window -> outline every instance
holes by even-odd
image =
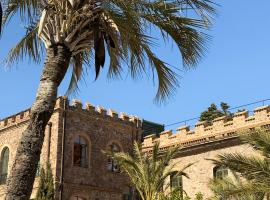
[[[117,161],[115,161],[112,157],[108,157],[107,167],[108,171],[116,172],[120,172],[120,169],[118,164]],[[120,152],[120,149],[118,145],[114,144],[110,145],[110,151],[113,153]]]
[[[73,160],[73,164],[74,166],[83,167],[88,167],[88,148],[86,140],[82,137],[81,136],[77,136],[75,139],[74,144]]]
[[[5,147],[2,151],[1,155],[1,159],[0,174],[0,184],[6,184],[7,177],[8,173],[8,169],[9,155],[9,151],[8,147]]]
[[[221,179],[222,179],[228,176],[228,168],[227,168],[223,166],[215,166],[213,170],[214,178]]]
[[[124,194],[123,193],[123,198],[121,199],[126,200],[132,200],[133,199],[132,196],[132,187],[125,187]]]
[[[40,176],[40,172],[41,168],[40,170],[41,165],[40,167],[40,162],[39,160],[36,173],[36,177],[39,177]]]
[[[182,174],[176,171],[175,173],[174,171],[170,177],[170,183],[171,191],[179,191],[179,193],[181,196],[182,198],[183,196],[183,185]]]

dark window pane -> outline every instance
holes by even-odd
[[[109,156],[107,163],[107,169],[110,171],[116,172],[120,172],[120,168],[117,162],[117,161],[110,157]],[[113,153],[120,152],[120,149],[118,145],[114,144],[113,143],[110,147],[111,152]]]
[[[174,172],[170,177],[170,182],[171,190],[172,192],[176,192],[178,193],[177,197],[179,194],[179,198],[181,198],[182,200],[183,196],[183,185],[182,174],[178,172]]]
[[[88,165],[88,155],[87,151],[88,151],[86,142],[82,137],[78,136],[75,140],[74,144],[73,159],[73,164],[74,166],[87,167]]]
[[[1,162],[0,177],[0,184],[6,184],[6,181],[8,173],[8,169],[9,155],[9,149],[6,147],[5,147],[2,152],[1,155]]]
[[[214,178],[221,179],[222,179],[228,176],[228,168],[227,168],[223,166],[218,166],[213,169],[214,174]]]

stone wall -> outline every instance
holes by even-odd
[[[8,147],[10,152],[9,157],[8,173],[10,172],[15,156],[17,147],[22,135],[22,133],[26,128],[28,123],[29,117],[29,110],[26,110],[15,115],[7,118],[0,121],[0,153],[4,147]],[[59,111],[59,104],[60,100],[58,100],[57,105],[50,121],[49,125],[47,125],[45,132],[45,136],[40,161],[40,165],[45,167],[48,160],[48,155],[50,160],[54,176],[56,176],[56,164],[57,164],[55,159],[56,155],[57,145],[56,145],[58,137],[57,136],[58,131]],[[6,185],[0,185],[0,199],[4,199],[6,191]],[[33,192],[31,198],[34,198],[36,191],[37,186],[38,188],[38,175],[35,181]],[[51,132],[50,138],[49,136],[49,132]],[[50,145],[50,151],[48,149]]]
[[[82,108],[82,103],[76,100],[67,110],[66,115],[66,119],[64,169],[64,182],[63,189],[64,199],[68,199],[72,196],[79,196],[86,199],[101,200],[121,200],[125,188],[129,185],[127,177],[122,173],[107,171],[107,157],[104,153],[112,143],[118,144],[122,151],[131,152],[134,141],[139,139],[141,132],[138,118],[129,116],[125,114],[118,115],[115,111],[109,110],[108,112],[103,108],[99,106],[95,107],[87,103],[85,109]],[[73,144],[74,138],[79,135],[86,139],[89,145],[89,164],[87,168],[77,167],[73,166]]]
[[[121,113],[120,115],[115,111],[111,110],[107,110],[99,106],[95,107],[88,103],[83,107],[81,102],[75,99],[70,106],[65,97],[59,97],[56,103],[55,110],[46,128],[45,134],[45,138],[42,150],[40,164],[44,167],[49,158],[51,164],[56,186],[56,199],[60,199],[60,191],[62,191],[62,200],[70,200],[74,196],[78,196],[90,200],[118,200],[122,199],[122,194],[129,184],[127,178],[123,173],[109,172],[106,168],[107,158],[102,151],[105,151],[111,143],[115,143],[119,145],[124,152],[131,152],[134,140],[140,140],[141,133],[140,124],[140,120],[136,117]],[[0,148],[1,152],[4,147],[8,147],[10,151],[8,172],[10,171],[15,157],[16,149],[21,137],[22,133],[27,126],[29,118],[29,109],[14,115],[0,121]],[[76,135],[80,135],[87,139],[89,146],[89,166],[85,168],[73,166],[73,143]],[[0,185],[0,200],[4,199],[6,189],[4,185]],[[38,184],[38,178],[37,176],[34,186],[33,192],[31,198],[34,198]],[[60,176],[63,174],[63,182]],[[62,158],[64,164],[62,167]],[[63,133],[65,136],[63,140]]]
[[[248,111],[244,111],[235,113],[233,119],[229,120],[225,117],[219,117],[214,120],[212,125],[210,125],[206,122],[198,122],[192,130],[189,126],[185,126],[177,128],[177,132],[174,134],[169,130],[162,132],[158,138],[156,135],[150,135],[144,138],[144,143],[143,145],[145,150],[151,148],[155,142],[159,142],[163,148],[172,146],[176,145],[187,146],[192,146],[198,144],[205,143],[229,137],[233,137],[238,134],[243,130],[251,129],[255,127],[265,127],[270,126],[270,106],[264,106],[254,109],[253,115],[249,116]]]
[[[255,154],[252,148],[246,144],[242,144],[239,138],[239,135],[244,133],[248,130],[252,130],[259,127],[266,128],[270,127],[270,106],[264,106],[255,109],[250,117],[247,111],[239,112],[235,113],[233,119],[229,120],[225,117],[221,117],[214,120],[212,125],[210,125],[205,122],[198,122],[191,131],[189,126],[179,127],[174,135],[170,130],[162,132],[158,138],[156,135],[151,135],[144,138],[143,149],[144,152],[150,152],[154,143],[159,142],[160,144],[160,149],[165,151],[171,147],[176,147],[177,145],[180,149],[177,158],[173,160],[173,163],[177,162],[176,171],[179,171],[189,164],[195,163],[185,171],[189,175],[189,179],[183,177],[183,187],[184,189],[190,197],[194,198],[196,193],[200,192],[204,194],[204,197],[210,197],[212,194],[208,186],[209,182],[213,177],[213,172],[214,164],[207,159],[216,159],[218,154],[238,152],[250,155]]]

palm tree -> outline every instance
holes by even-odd
[[[158,88],[156,100],[160,101],[171,95],[177,85],[176,73],[151,50],[155,43],[149,29],[153,27],[158,30],[165,41],[171,41],[175,42],[181,54],[184,66],[188,67],[195,66],[204,53],[206,41],[210,38],[201,31],[210,27],[211,15],[215,12],[214,5],[210,0],[155,0],[151,1],[141,0],[58,0],[3,0],[3,28],[7,25],[9,20],[14,16],[19,13],[21,20],[27,24],[26,34],[16,46],[10,50],[7,61],[10,65],[29,55],[38,64],[46,50],[46,58],[35,100],[31,108],[29,124],[23,134],[8,181],[8,192],[7,199],[29,199],[44,138],[44,129],[52,114],[56,100],[58,87],[64,77],[69,66],[73,68],[72,76],[69,91],[77,88],[77,83],[81,77],[84,66],[90,65],[93,55],[95,63],[96,77],[98,77],[100,70],[104,65],[107,49],[110,60],[108,74],[110,78],[120,75],[123,64],[128,67],[133,78],[149,72],[158,79]],[[146,69],[148,65],[150,70]]]
[[[218,186],[214,188],[216,188],[218,192],[226,197],[234,197],[234,199],[247,199],[247,195],[249,199],[255,199],[257,200],[265,198],[269,199],[270,183],[270,139],[269,130],[258,129],[242,136],[243,141],[251,145],[258,154],[259,155],[252,155],[248,156],[241,153],[228,153],[219,155],[217,160],[214,160],[214,163],[219,166],[225,166],[232,170],[236,174],[236,178],[232,179],[219,180],[215,180],[214,184]]]
[[[163,191],[167,189],[170,184],[166,184],[166,179],[168,179],[171,175],[175,173],[175,167],[179,162],[171,163],[172,160],[176,155],[180,148],[172,148],[165,152],[161,152],[159,148],[159,143],[156,143],[153,147],[152,151],[148,154],[142,152],[139,144],[135,141],[134,146],[133,155],[131,156],[130,154],[122,152],[114,153],[112,155],[113,159],[119,163],[120,167],[128,176],[132,184],[133,184],[142,200],[152,200],[173,199],[180,199],[179,191],[174,191],[170,197],[164,197]],[[190,166],[191,164],[177,171],[177,175],[182,175],[187,177],[187,174],[183,171]]]

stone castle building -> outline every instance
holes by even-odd
[[[70,104],[66,98],[59,96],[52,117],[46,128],[45,138],[40,161],[40,166],[45,166],[48,161],[50,162],[55,180],[56,194],[56,200],[130,200],[132,188],[126,175],[120,172],[117,163],[111,158],[105,155],[103,151],[120,151],[131,152],[135,140],[140,142],[143,129],[150,130],[153,124],[159,131],[163,128],[157,124],[149,123],[143,126],[143,122],[136,117],[127,115],[123,113],[119,114],[112,110],[106,110],[101,107],[95,107],[89,104],[83,107],[81,102],[77,100]],[[181,146],[177,157],[172,161],[177,163],[175,168],[176,172],[192,162],[194,164],[185,171],[189,175],[190,179],[180,176],[171,176],[168,182],[171,188],[178,188],[185,191],[192,199],[198,191],[204,194],[204,198],[212,195],[208,185],[209,180],[214,177],[222,177],[230,173],[228,169],[213,164],[209,159],[216,158],[217,154],[228,152],[241,152],[251,154],[253,150],[246,144],[242,144],[238,137],[241,131],[257,127],[270,128],[270,106],[264,106],[255,109],[253,115],[249,116],[247,111],[235,113],[231,121],[222,116],[214,120],[212,125],[202,122],[197,123],[194,130],[187,126],[178,128],[175,134],[171,131],[164,131],[159,134],[148,135],[144,138],[143,147],[144,152],[150,151],[155,142],[159,142],[161,150],[165,151],[169,148],[175,146]],[[0,199],[4,199],[6,188],[6,180],[13,162],[20,137],[28,122],[29,110],[27,110],[1,120],[0,121]],[[34,198],[37,190],[39,177],[38,171],[31,198]]]
[[[46,128],[45,135],[45,139],[40,160],[40,165],[44,167],[49,160],[55,180],[56,192],[56,200],[111,200],[128,199],[130,194],[130,187],[127,177],[119,171],[119,167],[115,161],[107,156],[101,151],[120,151],[131,152],[134,140],[140,140],[141,134],[141,127],[140,122],[137,117],[129,116],[123,113],[119,114],[112,110],[106,110],[101,107],[95,107],[87,103],[84,109],[81,102],[76,100],[70,106],[66,98],[60,97],[57,101],[54,112],[51,119]],[[4,119],[0,121],[0,150],[1,154],[0,167],[0,200],[4,199],[6,188],[6,180],[12,165],[15,155],[17,146],[23,131],[26,127],[28,122],[29,110],[27,110]],[[38,172],[34,185],[34,189],[31,198],[34,198],[37,190],[38,182]]]
[[[164,131],[157,136],[156,134],[150,135],[144,138],[143,149],[144,152],[149,152],[155,142],[159,142],[161,150],[165,150],[171,147],[180,146],[181,148],[177,157],[172,162],[176,163],[175,172],[179,171],[192,162],[194,164],[184,171],[188,174],[189,178],[182,177],[181,175],[175,176],[171,176],[169,182],[171,188],[178,188],[185,191],[190,198],[194,199],[196,193],[201,192],[205,198],[211,197],[212,193],[208,186],[210,179],[223,177],[229,175],[230,171],[224,167],[220,166],[215,166],[210,159],[216,159],[218,154],[235,152],[242,153],[249,155],[256,154],[250,145],[242,143],[239,139],[240,134],[255,128],[259,128],[270,129],[270,106],[263,106],[255,109],[253,115],[249,116],[247,111],[237,112],[231,120],[227,120],[226,117],[220,117],[215,119],[212,125],[209,125],[205,122],[198,122],[192,130],[187,126],[179,127],[175,135],[170,131]]]

